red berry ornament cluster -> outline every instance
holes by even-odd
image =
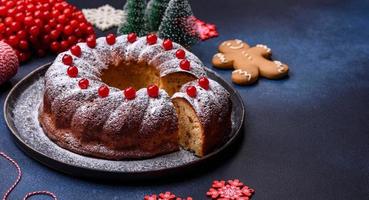
[[[217,181],[217,180],[213,182],[212,186],[207,193],[208,194],[206,195],[215,200],[231,200],[235,199],[240,200],[249,200],[252,196],[254,194],[254,190],[245,185],[237,179],[233,180],[223,181]]]
[[[164,193],[161,193],[158,195],[155,194],[149,195],[144,196],[144,200],[193,200],[193,198],[192,197],[182,198],[178,197],[174,194],[168,191]]]
[[[32,54],[43,56],[50,51],[57,53],[68,49],[78,42],[85,41],[88,36],[95,36],[94,30],[91,24],[87,22],[82,12],[72,5],[63,0],[0,0],[0,40],[3,40],[15,49],[19,60],[23,62],[29,59]]]

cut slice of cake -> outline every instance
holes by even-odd
[[[184,148],[193,151],[198,156],[203,156],[214,150],[225,141],[231,130],[231,111],[232,105],[229,97],[229,93],[220,85],[215,81],[204,78],[198,79],[200,80],[192,81],[182,86],[179,92],[175,93],[172,98],[178,116],[179,140],[180,145]]]

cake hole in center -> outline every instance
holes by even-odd
[[[106,69],[102,71],[101,79],[105,83],[110,86],[115,87],[122,90],[128,87],[133,87],[137,90],[142,89],[140,88],[145,88],[149,85],[154,84],[159,85],[160,80],[159,76],[159,72],[157,71],[155,67],[148,65],[144,63],[126,62],[122,62],[117,65],[111,65]]]

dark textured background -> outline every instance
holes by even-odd
[[[291,0],[211,0],[192,0],[192,8],[198,18],[217,24],[221,37],[204,42],[193,47],[192,51],[202,59],[205,64],[211,67],[210,60],[220,42],[227,39],[236,38],[245,40],[252,44],[264,43],[272,48],[275,58],[289,64],[291,71],[289,78],[277,81],[261,79],[256,85],[249,87],[236,87],[242,95],[247,109],[247,122],[240,146],[226,155],[227,159],[222,159],[209,165],[200,173],[190,176],[181,177],[174,180],[148,181],[134,184],[83,180],[62,174],[45,167],[22,153],[15,144],[2,116],[0,118],[0,151],[4,151],[19,161],[24,173],[23,179],[9,199],[20,199],[29,191],[46,189],[55,192],[60,200],[89,199],[142,199],[145,194],[170,190],[182,196],[190,195],[198,199],[205,199],[205,193],[214,179],[224,179],[239,178],[250,186],[256,189],[255,200],[282,199],[301,200],[322,199],[343,200],[352,199],[369,199],[369,48],[367,40],[369,36],[369,2],[365,0],[348,1],[318,0],[295,1]],[[12,85],[38,66],[52,60],[53,56],[41,59],[35,59],[23,65],[16,77],[0,88],[1,106]],[[15,177],[15,169],[1,158],[0,163],[0,192],[2,194]],[[96,7],[103,5],[103,1],[96,0],[80,1],[69,1],[81,8]],[[230,82],[230,71],[216,71]],[[116,0],[109,3],[120,9],[125,2]]]

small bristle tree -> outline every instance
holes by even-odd
[[[145,13],[145,20],[148,32],[154,32],[158,31],[160,24],[161,23],[167,7],[169,2],[169,0],[150,0],[148,4],[147,5]]]
[[[145,35],[147,33],[145,29],[146,28],[144,19],[146,4],[146,0],[127,0],[126,4],[124,5],[124,9],[126,16],[126,20],[122,23],[118,29],[118,33],[121,34],[128,34],[134,32],[138,35],[141,36]]]
[[[195,22],[191,8],[188,0],[171,0],[168,5],[167,9],[166,9],[164,17],[159,27],[158,34],[160,38],[169,38],[174,41],[185,46],[185,47],[189,47],[199,41],[198,33],[195,29]]]

